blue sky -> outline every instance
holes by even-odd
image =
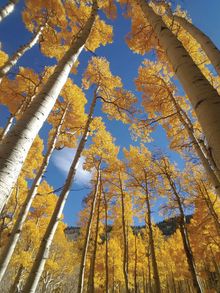
[[[104,56],[110,61],[112,73],[121,77],[125,88],[132,91],[140,100],[142,95],[135,91],[134,80],[137,76],[138,69],[143,59],[147,57],[131,53],[125,42],[125,37],[130,29],[130,24],[129,20],[124,18],[119,10],[117,19],[112,23],[114,28],[114,43],[100,48],[95,52],[99,56]],[[178,3],[188,11],[193,21],[193,23],[211,37],[218,47],[220,47],[219,15],[220,7],[220,0],[212,0],[208,2],[205,0],[179,0]],[[0,40],[2,44],[2,48],[10,55],[21,45],[26,43],[30,39],[31,35],[25,28],[21,18],[21,12],[23,5],[23,1],[20,1],[15,10],[11,15],[0,24]],[[74,183],[72,189],[76,191],[71,191],[64,213],[64,218],[66,223],[73,226],[77,221],[77,214],[81,207],[81,201],[83,197],[89,189],[81,190],[90,179],[90,175],[80,170]],[[73,150],[65,149],[61,152],[55,152],[46,174],[46,179],[55,189],[63,185],[68,169],[68,163],[74,155]],[[54,64],[55,60],[49,59],[41,55],[37,45],[31,51],[27,52],[18,65],[26,67],[31,67],[38,72],[41,72],[44,66]],[[124,126],[121,122],[113,121],[108,121],[105,119],[108,129],[116,139],[116,144],[121,146],[121,148],[126,147],[133,143],[128,130],[128,126]],[[175,161],[182,165],[182,163],[177,154],[169,152],[165,134],[160,127],[153,135],[154,141],[150,147],[160,147]],[[80,64],[77,77],[73,79],[80,86],[81,75],[86,66],[91,54],[84,52],[80,57]],[[0,107],[0,126],[4,125],[9,113],[2,107]],[[40,137],[45,138],[49,127],[46,125],[40,132]],[[155,213],[154,217],[156,221],[162,219]],[[1,6],[4,5],[8,1],[1,1]],[[96,113],[100,113],[99,106]],[[89,94],[87,97],[90,100]]]

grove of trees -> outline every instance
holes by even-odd
[[[188,14],[176,1],[159,0],[7,0],[0,8],[0,26],[7,21],[9,26],[15,12],[20,14],[26,34],[31,38],[22,44],[22,32],[19,36],[17,50],[12,54],[8,53],[2,41],[0,50],[0,109],[7,118],[6,122],[0,118],[0,292],[6,293],[63,292],[111,292],[142,293],[220,292],[220,60],[220,52],[210,37],[193,24]],[[133,90],[125,88],[126,73],[128,69],[124,68],[125,76],[119,76],[113,70],[107,54],[100,56],[100,47],[116,42],[114,35],[115,23],[119,13],[130,22],[130,30],[126,36],[122,36],[132,55],[138,54],[141,59],[138,70],[134,73]],[[64,210],[76,182],[76,175],[83,157],[83,168],[90,174],[91,179],[78,216],[76,237],[70,240]],[[55,152],[61,155],[64,148],[73,151],[69,169],[65,180],[58,189],[55,183],[56,167],[49,168]],[[132,143],[118,144],[110,126],[119,124],[131,135]],[[39,66],[23,65],[24,60],[32,50],[38,50]],[[160,216],[168,226],[171,221],[175,223],[174,232],[168,234],[161,230],[157,223]],[[162,135],[166,134],[167,153],[160,144],[152,146],[153,137]],[[119,59],[124,50],[118,50],[114,56]],[[53,60],[40,68],[41,60]],[[49,183],[48,172],[53,180],[54,185]],[[123,140],[124,133],[120,133],[120,139]],[[76,195],[74,202],[79,201]]]

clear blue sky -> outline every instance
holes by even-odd
[[[140,100],[141,94],[136,92],[133,80],[137,77],[138,68],[143,60],[147,56],[142,56],[132,53],[127,46],[124,40],[126,35],[130,29],[130,22],[122,16],[119,9],[117,19],[112,23],[114,28],[114,42],[106,47],[99,48],[96,52],[97,55],[106,57],[110,62],[112,71],[115,75],[119,75],[122,79],[125,88],[132,91]],[[178,3],[188,11],[195,25],[201,29],[212,38],[220,49],[220,22],[219,18],[220,4],[220,0],[179,0]],[[2,44],[2,48],[10,55],[21,45],[26,43],[30,39],[31,35],[24,27],[21,18],[21,11],[23,7],[23,1],[20,1],[15,10],[11,15],[0,24],[0,40]],[[85,189],[84,191],[72,191],[70,195],[64,211],[65,222],[72,226],[77,223],[77,214],[81,207],[81,201],[83,197],[89,191]],[[45,65],[51,65],[56,62],[41,55],[37,45],[31,51],[27,52],[18,65],[32,68],[40,73]],[[108,129],[116,139],[116,144],[121,146],[121,149],[128,146],[132,143],[128,129],[128,127],[119,122],[113,121],[106,121]],[[55,159],[54,157],[49,166],[46,176],[47,182],[56,188],[62,186],[66,175],[65,170],[58,169],[54,163]],[[154,142],[151,147],[155,146],[161,148],[170,155],[171,159],[181,163],[177,154],[169,152],[165,134],[160,128],[153,134]],[[79,86],[81,75],[86,66],[91,54],[84,52],[80,57],[79,75],[74,80]],[[82,181],[88,179],[88,174],[83,174],[78,174],[77,182],[73,184],[73,189],[81,189],[83,185]],[[2,107],[0,107],[0,126],[4,125],[9,113]],[[63,154],[63,161],[70,160],[72,150],[65,150]],[[46,137],[48,127],[47,125],[39,132],[42,138]],[[162,219],[155,213],[154,217],[156,221]],[[2,0],[1,0],[1,7],[8,1]],[[56,152],[55,157],[61,158]],[[97,113],[101,113],[98,108]],[[86,97],[90,100],[89,96]]]

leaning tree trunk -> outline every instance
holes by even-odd
[[[149,242],[151,257],[152,261],[153,275],[154,280],[155,290],[156,293],[160,293],[161,291],[161,286],[160,281],[158,268],[155,250],[154,238],[153,233],[152,223],[151,216],[151,207],[150,203],[148,185],[146,172],[145,174],[145,186],[146,196],[147,214],[147,222],[149,233]]]
[[[72,185],[76,172],[82,152],[86,143],[89,132],[89,128],[92,121],[92,118],[97,100],[96,91],[95,91],[93,100],[91,104],[89,113],[87,121],[85,127],[84,132],[81,138],[74,158],[69,171],[67,178],[57,202],[56,206],[48,226],[42,240],[34,263],[23,290],[24,293],[33,293],[35,292],[42,273],[47,259],[48,259],[51,246],[58,224],[62,217],[62,213]]]
[[[166,174],[170,187],[174,194],[177,202],[180,215],[180,231],[182,239],[184,249],[189,269],[192,279],[194,288],[197,293],[202,293],[203,291],[197,272],[194,258],[189,240],[188,233],[186,225],[186,220],[181,200],[176,188],[175,184],[169,175],[170,174]]]
[[[9,3],[5,5],[1,10],[0,8],[0,22],[10,14],[14,11],[15,6],[18,2],[20,0],[9,0]]]
[[[35,98],[30,107],[25,112],[23,116],[5,138],[0,147],[0,213],[10,194],[12,189],[18,177],[25,159],[34,139],[44,123],[53,107],[59,94],[67,79],[73,65],[77,60],[79,55],[83,49],[86,41],[90,33],[98,11],[97,0],[94,0],[91,14],[80,34],[72,43],[70,47],[58,64],[55,70],[43,88]]]
[[[82,254],[80,269],[78,285],[78,289],[77,291],[78,293],[82,293],[83,292],[84,282],[84,278],[86,262],[87,253],[90,239],[91,229],[94,216],[96,203],[99,189],[100,183],[101,170],[100,169],[100,161],[97,172],[97,176],[95,186],[95,188],[92,201],[92,206],[90,212],[86,233],[84,245],[83,249]]]
[[[129,288],[128,271],[128,255],[127,250],[128,252],[127,241],[126,225],[125,216],[125,202],[124,204],[125,197],[123,188],[122,181],[120,173],[119,174],[119,178],[120,190],[121,200],[122,218],[123,239],[124,248],[123,255],[123,272],[124,276],[126,293],[130,292]]]
[[[175,108],[177,112],[178,117],[180,121],[183,125],[187,132],[189,137],[193,143],[196,152],[207,174],[209,178],[211,183],[215,190],[217,195],[220,197],[220,183],[218,175],[219,175],[219,170],[215,169],[215,166],[211,165],[211,163],[207,157],[207,152],[204,152],[203,147],[198,140],[194,134],[193,130],[193,126],[189,118],[186,113],[182,109],[172,94],[173,93],[170,93],[170,97]],[[215,170],[212,169],[213,167]]]
[[[219,76],[220,76],[220,51],[216,46],[212,40],[204,33],[201,30],[184,18],[176,15],[174,15],[172,19],[176,22],[190,34],[200,45],[203,50],[204,51],[214,67]]]
[[[10,115],[5,126],[0,135],[0,141],[3,140],[6,135],[10,129],[13,123],[14,119],[15,116],[12,114],[10,114]]]
[[[193,125],[190,119],[184,110],[183,110],[174,96],[172,92],[167,85],[166,81],[162,78],[158,77],[160,81],[161,81],[168,92],[171,102],[174,106],[177,112],[177,115],[179,120],[187,131],[189,137],[193,143],[196,152],[208,176],[210,180],[210,181],[219,197],[220,197],[220,175],[219,171],[208,153],[208,151],[205,146],[201,143],[199,141],[196,137],[193,130]]]
[[[193,61],[188,52],[184,48],[182,44],[172,32],[168,28],[159,15],[157,15],[145,0],[137,0],[143,12],[153,29],[162,47],[166,53],[169,60],[173,67],[175,73],[182,85],[191,102],[208,143],[209,148],[213,158],[219,170],[220,168],[220,114],[220,97],[216,91],[207,80]]]
[[[11,57],[9,59],[0,69],[0,83],[1,83],[4,76],[10,71],[12,67],[16,65],[20,58],[29,50],[39,41],[41,34],[42,36],[43,31],[47,24],[45,22],[45,24],[40,26],[36,33],[30,41],[25,45],[20,47],[18,51]]]
[[[97,211],[97,215],[95,231],[95,235],[93,252],[91,261],[90,266],[90,270],[88,284],[88,288],[87,292],[90,293],[94,293],[95,291],[95,284],[94,280],[95,276],[95,269],[96,257],[98,241],[100,217],[100,206],[101,198],[100,200],[101,194],[101,189],[100,192],[98,199]],[[86,254],[85,256],[85,264],[86,262]],[[92,222],[91,220],[91,224],[92,226]],[[98,185],[101,186],[101,184]],[[101,182],[101,177],[100,180]],[[95,211],[94,212],[95,214]],[[88,240],[89,242],[89,239]]]
[[[44,158],[42,163],[29,191],[24,203],[18,216],[10,235],[9,241],[2,254],[0,260],[0,283],[5,273],[10,261],[16,247],[18,241],[22,232],[23,226],[27,217],[33,201],[37,193],[38,188],[47,168],[52,154],[56,146],[57,141],[61,131],[68,109],[68,104],[62,115],[59,123],[56,129]]]

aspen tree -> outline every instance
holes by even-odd
[[[38,188],[38,187],[47,168],[49,161],[54,149],[55,149],[56,143],[58,138],[63,124],[65,119],[66,114],[68,110],[68,106],[64,111],[60,121],[56,129],[50,145],[45,156],[40,168],[32,184],[30,191],[29,191],[26,199],[25,200],[21,210],[18,216],[15,224],[10,236],[10,241],[6,247],[1,257],[0,262],[0,282],[1,282],[10,260],[14,251],[19,238],[22,231],[23,225],[27,217],[32,203],[36,195]]]
[[[142,17],[146,18],[153,30],[155,36],[159,41],[161,46],[166,53],[167,57],[170,62],[177,77],[181,83],[194,109],[205,136],[215,162],[218,169],[220,166],[220,150],[219,146],[220,138],[220,128],[219,130],[220,120],[218,104],[220,98],[217,92],[206,79],[190,57],[188,53],[184,48],[182,44],[168,28],[160,16],[155,13],[148,3],[144,0],[138,0],[137,2],[143,13]],[[130,2],[131,6],[132,2]]]
[[[202,180],[196,184],[198,189],[199,194],[201,195],[204,200],[206,204],[208,209],[209,209],[210,213],[211,214],[215,224],[216,230],[219,236],[220,236],[220,222],[219,217],[216,211],[215,210],[213,202],[206,186],[204,182]]]
[[[129,109],[132,108],[133,104],[136,100],[132,94],[127,93],[127,96],[121,95],[121,91],[117,92],[116,90],[119,84],[120,88],[121,86],[120,78],[112,76],[109,70],[109,65],[107,61],[102,58],[93,58],[87,67],[84,78],[84,82],[88,87],[95,82],[97,86],[94,93],[85,127],[77,148],[75,156],[73,160],[67,177],[50,222],[44,236],[34,263],[26,283],[24,291],[29,292],[35,292],[36,288],[45,265],[46,259],[48,258],[52,241],[66,201],[68,197],[72,183],[74,179],[80,157],[84,149],[89,134],[97,99],[99,98],[98,94],[102,93],[101,100],[108,104],[108,108],[104,111],[108,113],[111,110],[109,115],[122,117],[121,120],[124,121],[127,116],[127,111],[130,112]],[[102,65],[99,69],[93,65],[99,64],[100,61]],[[104,73],[103,74],[100,80],[100,72]],[[113,111],[109,106],[110,103],[112,105]],[[124,100],[124,99],[126,99],[126,104]]]
[[[161,160],[156,163],[159,169],[167,181],[168,184],[174,197],[177,204],[180,219],[179,222],[180,231],[182,238],[184,249],[186,256],[190,272],[192,277],[194,289],[198,292],[203,292],[203,288],[202,288],[200,280],[198,276],[198,271],[197,273],[195,262],[190,243],[189,238],[189,237],[186,225],[186,219],[184,211],[184,208],[181,196],[178,191],[177,188],[177,183],[176,183],[174,178],[175,170],[173,166],[172,167],[167,159],[168,158],[162,158]]]
[[[100,188],[98,200],[97,206],[95,230],[94,245],[91,259],[90,264],[89,272],[88,285],[88,292],[95,292],[95,268],[97,251],[98,239],[99,233],[100,215],[100,208],[101,198],[100,200],[101,194],[101,177],[100,179]]]
[[[109,243],[108,234],[108,202],[106,196],[106,194],[103,187],[103,183],[101,179],[102,192],[103,194],[104,207],[105,219],[105,287],[106,293],[110,292],[109,291],[109,248],[108,241]]]
[[[139,68],[139,75],[136,81],[137,89],[143,92],[143,105],[150,118],[146,122],[149,126],[157,122],[157,121],[164,126],[165,130],[167,131],[168,137],[172,137],[171,148],[178,143],[175,143],[180,136],[180,149],[183,149],[182,143],[186,144],[186,138],[181,128],[183,126],[198,156],[218,195],[220,196],[220,192],[219,188],[220,184],[219,177],[220,177],[218,169],[213,162],[208,150],[203,141],[201,136],[198,135],[199,131],[197,129],[199,126],[197,121],[193,122],[189,115],[195,115],[188,109],[189,107],[184,98],[178,95],[175,85],[171,81],[172,75],[169,74],[167,69],[160,61],[154,62],[147,60],[143,61],[144,66]],[[175,120],[178,119],[180,124],[179,128]],[[144,123],[140,123],[140,125]]]
[[[47,151],[30,189],[19,214],[14,225],[14,227],[10,234],[10,240],[1,256],[0,263],[0,282],[6,270],[20,236],[25,221],[33,201],[37,193],[39,185],[45,173],[49,163],[51,156],[59,141],[62,131],[62,136],[66,135],[67,129],[70,131],[72,122],[76,129],[82,127],[85,118],[83,114],[83,108],[86,100],[81,90],[69,80],[68,80],[61,93],[65,101],[61,103],[61,105],[57,102],[58,105],[55,105],[55,109],[60,113],[57,115],[50,115],[53,116],[60,116],[51,119],[51,117],[49,121],[55,124],[55,128],[51,138],[49,142]],[[63,140],[64,145],[67,145],[67,141]],[[73,99],[77,95],[77,100]],[[69,119],[71,122],[67,123]],[[73,135],[72,138],[73,141]]]
[[[126,227],[125,210],[125,196],[123,184],[121,176],[121,170],[119,170],[118,177],[120,189],[121,203],[121,209],[122,209],[121,213],[122,217],[123,239],[124,245],[123,264],[123,271],[124,275],[126,292],[130,292],[129,285],[129,278],[128,273],[129,275],[128,268],[128,251],[127,238]]]
[[[188,32],[200,45],[211,62],[215,69],[218,74],[219,76],[220,74],[220,52],[216,45],[214,43],[209,36],[208,36],[188,19],[184,12],[178,10],[175,14],[173,14],[171,9],[166,4],[166,11],[169,18],[170,18],[178,24]]]
[[[53,69],[54,68],[46,67],[45,69],[41,74],[37,75],[32,69],[20,67],[18,72],[14,80],[12,80],[5,78],[0,88],[0,102],[8,108],[10,115],[8,120],[1,134],[1,139],[2,141],[11,128],[13,124],[15,119],[19,120],[24,112],[30,105],[34,99],[38,91],[43,85]]]
[[[132,232],[131,227],[133,219],[132,218],[132,205],[131,198],[128,192],[126,182],[127,178],[125,166],[123,162],[119,160],[114,160],[116,161],[112,161],[108,171],[110,175],[106,178],[111,188],[111,192],[115,197],[116,203],[114,211],[114,218],[113,231],[115,231],[110,233],[115,234],[115,239],[119,238],[118,240],[121,247],[120,251],[121,255],[122,253],[120,263],[123,276],[122,279],[123,283],[121,284],[126,292],[131,292],[131,280],[130,267],[131,263],[130,258],[130,251],[129,242],[131,238],[131,234]],[[119,275],[114,278],[120,280]]]
[[[209,37],[194,25],[185,19],[185,18],[175,15],[174,17],[174,21],[175,21],[183,27],[186,31],[190,33],[201,46],[201,47],[207,55],[209,59],[214,67],[217,73],[220,75],[220,51]]]
[[[88,292],[95,292],[95,266],[97,247],[98,235],[99,231],[100,213],[101,212],[100,208],[102,193],[102,175],[110,161],[117,155],[118,149],[114,144],[114,141],[110,134],[104,129],[100,129],[92,139],[93,143],[84,153],[86,157],[85,166],[86,170],[92,170],[92,168],[97,169],[97,165],[100,161],[105,165],[105,169],[101,170],[100,179],[98,200],[96,222],[95,229],[94,244],[90,266],[90,270],[88,284]],[[92,226],[92,220],[88,222],[88,226]],[[84,259],[84,264],[85,262],[86,255],[83,254],[82,259]],[[85,244],[89,240],[86,234]],[[90,213],[93,212],[91,208]],[[82,279],[80,273],[80,280]]]
[[[12,67],[16,65],[20,58],[29,50],[37,44],[41,36],[43,31],[45,28],[47,24],[46,22],[45,24],[41,25],[36,32],[31,40],[26,44],[22,46],[12,55],[0,69],[0,84],[1,84],[3,77],[10,71]]]
[[[56,67],[54,72],[45,85],[35,98],[31,106],[8,134],[4,140],[0,147],[0,162],[1,166],[0,175],[0,212],[8,198],[18,176],[25,158],[34,138],[42,126],[53,107],[59,94],[67,79],[72,67],[77,60],[79,55],[83,49],[86,41],[90,33],[95,20],[98,8],[96,0],[94,0],[90,16],[76,39],[73,40],[71,45]]]
[[[152,216],[151,204],[150,201],[152,197],[150,194],[149,188],[154,184],[156,180],[154,174],[152,173],[151,154],[142,144],[141,148],[137,148],[130,146],[130,151],[124,150],[125,156],[128,162],[127,164],[128,170],[130,177],[130,184],[135,190],[139,190],[144,193],[144,200],[142,197],[142,205],[145,200],[146,210],[147,208],[146,217],[146,223],[148,227],[149,233],[149,244],[152,263],[153,273],[155,288],[156,292],[161,292],[161,287],[159,274],[157,260],[155,250],[154,237],[153,233]]]
[[[100,165],[98,166],[97,175],[92,202],[89,218],[87,226],[87,230],[86,232],[84,246],[83,248],[81,261],[80,268],[79,279],[78,284],[78,288],[77,292],[80,293],[84,292],[83,291],[84,285],[84,277],[85,271],[86,259],[89,242],[91,230],[91,227],[94,215],[97,198],[99,191],[100,182],[100,178],[101,174]],[[93,290],[95,289],[93,288],[89,288]]]

